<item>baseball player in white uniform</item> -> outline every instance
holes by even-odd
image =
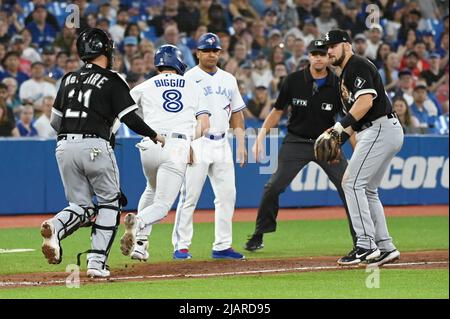
[[[209,129],[209,111],[203,102],[204,98],[195,82],[183,77],[185,69],[181,52],[178,48],[172,45],[162,45],[155,54],[155,65],[160,73],[132,89],[130,93],[143,113],[144,122],[152,124],[155,129],[160,135],[165,136],[165,142],[162,146],[146,138],[136,145],[140,150],[143,171],[147,181],[147,186],[139,201],[137,215],[130,213],[125,216],[125,233],[121,239],[121,250],[124,255],[130,255],[132,259],[146,261],[149,257],[147,240],[153,225],[166,217],[178,194],[183,181],[187,165],[190,160],[190,147],[192,139],[198,137]],[[198,124],[195,128],[196,118]]]
[[[237,82],[234,76],[217,67],[221,48],[218,36],[212,33],[206,33],[200,37],[197,48],[198,65],[187,72],[185,77],[194,80],[201,89],[203,97],[207,100],[207,105],[210,112],[210,129],[206,135],[192,143],[194,161],[187,169],[178,204],[172,238],[174,248],[173,259],[192,259],[189,249],[193,234],[193,214],[207,176],[209,177],[215,196],[215,238],[212,251],[212,258],[219,259],[245,259],[243,255],[233,250],[232,245],[232,220],[236,196],[234,166],[232,152],[227,136],[227,132],[230,127],[230,122],[237,138],[237,159],[243,167],[247,156],[245,147],[243,110],[246,106],[239,92]]]

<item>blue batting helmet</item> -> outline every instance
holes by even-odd
[[[198,41],[197,48],[198,50],[215,49],[222,49],[219,37],[216,34],[212,33],[207,33],[202,35]]]
[[[157,67],[170,67],[176,70],[178,74],[183,75],[186,69],[186,65],[184,64],[183,59],[182,53],[176,46],[167,44],[168,45],[162,45],[156,52],[154,58],[154,65]]]

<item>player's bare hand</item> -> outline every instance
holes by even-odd
[[[258,140],[256,140],[255,143],[252,148],[252,152],[256,162],[259,162],[261,158],[264,153],[264,143]]]
[[[245,147],[243,146],[238,146],[237,151],[237,162],[240,163],[240,167],[243,167],[247,161],[248,155]]]
[[[161,145],[161,147],[164,147],[165,143],[165,139],[163,135],[157,134],[156,137],[155,136],[152,140],[156,145],[159,142]]]

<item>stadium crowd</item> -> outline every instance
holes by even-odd
[[[270,111],[279,91],[280,85],[286,75],[306,66],[308,62],[306,48],[311,40],[323,37],[325,33],[334,28],[346,29],[352,36],[354,52],[370,59],[379,69],[387,92],[402,123],[406,133],[449,134],[449,29],[448,0],[382,0],[378,1],[294,0],[119,0],[79,1],[12,0],[0,2],[0,137],[17,136],[53,138],[55,134],[49,122],[52,107],[59,83],[64,74],[78,69],[82,63],[77,56],[75,43],[78,32],[87,26],[102,28],[110,34],[116,45],[113,69],[122,74],[131,88],[157,74],[152,60],[156,48],[165,43],[174,44],[181,50],[188,68],[196,65],[196,41],[205,32],[214,32],[220,36],[222,47],[220,67],[236,76],[241,93],[247,105],[245,112],[247,126],[258,127]],[[133,133],[122,125],[119,134],[126,136]]]

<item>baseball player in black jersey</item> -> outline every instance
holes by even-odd
[[[342,265],[350,265],[363,262],[375,265],[380,265],[398,259],[400,254],[394,245],[388,231],[382,204],[378,196],[378,188],[385,173],[392,159],[402,146],[404,137],[402,128],[396,115],[393,111],[391,103],[384,89],[381,78],[375,66],[365,58],[353,55],[350,37],[344,30],[332,30],[325,35],[325,43],[328,48],[328,53],[331,63],[341,69],[339,84],[340,96],[342,100],[346,116],[334,125],[332,131],[340,135],[342,142],[356,131],[356,146],[347,168],[342,184],[347,202],[351,220],[356,233],[357,239],[356,247],[345,256],[339,259],[338,263]]]
[[[58,134],[56,152],[56,158],[69,205],[52,218],[43,222],[41,226],[41,234],[43,238],[42,252],[50,264],[59,264],[62,259],[61,241],[82,226],[92,226],[91,249],[87,251],[88,255],[87,275],[91,277],[106,277],[110,275],[106,262],[119,224],[121,207],[125,205],[126,200],[120,190],[118,169],[113,150],[110,143],[114,136],[114,131],[118,126],[118,121],[122,121],[137,133],[151,138],[155,143],[159,142],[164,144],[164,138],[149,128],[136,113],[137,106],[129,93],[129,88],[125,81],[116,73],[110,70],[112,64],[113,42],[104,31],[94,28],[89,28],[81,32],[76,43],[79,56],[86,64],[77,71],[66,74],[63,78],[52,111],[51,124]],[[96,200],[94,205],[94,195]]]
[[[310,65],[302,70],[289,74],[283,83],[278,97],[273,109],[264,122],[253,149],[254,155],[257,161],[264,149],[264,140],[268,130],[277,125],[285,109],[291,105],[291,110],[287,127],[288,132],[279,152],[278,167],[265,186],[263,197],[259,206],[254,234],[249,239],[245,246],[246,250],[253,251],[263,247],[263,234],[276,231],[276,222],[279,206],[279,197],[303,167],[312,161],[318,164],[326,173],[336,187],[345,206],[345,196],[341,186],[342,177],[347,166],[347,161],[341,153],[341,160],[335,164],[330,164],[326,162],[317,161],[314,154],[314,144],[317,137],[325,130],[334,125],[336,115],[342,111],[342,105],[339,98],[338,77],[327,67],[328,63],[327,51],[322,40],[313,40],[308,47]],[[350,222],[350,230],[354,244],[356,240],[355,233]]]

